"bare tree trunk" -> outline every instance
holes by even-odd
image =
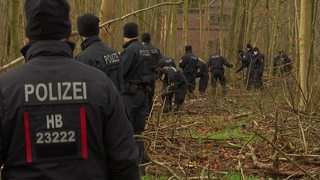
[[[252,38],[252,33],[253,23],[254,17],[252,13],[253,5],[253,1],[256,1],[254,0],[250,0],[246,1],[246,13],[247,11],[245,18],[246,16],[246,21],[245,38],[244,38],[247,42],[251,42]]]
[[[1,37],[4,37],[0,39],[0,65],[5,65],[3,64],[7,63],[7,57],[8,51],[11,50],[7,48],[8,46],[8,42],[9,38],[5,38],[10,36],[8,36],[8,18],[9,20],[8,13],[8,9],[9,11],[8,5],[9,1],[1,1],[0,11],[1,12],[0,14],[2,18],[2,22],[0,24],[0,29],[1,29],[0,33]]]
[[[144,17],[143,19],[144,13],[143,11],[142,13],[140,13],[136,15],[138,22],[140,32],[141,32],[145,31],[144,26],[145,26]],[[143,9],[145,6],[145,0],[138,0],[137,5],[138,9]]]
[[[269,58],[268,56],[270,68],[269,73],[269,80],[272,76],[273,72],[272,63],[273,65],[273,54],[275,53],[275,49],[277,32],[277,28],[279,25],[279,13],[281,6],[281,1],[277,1],[276,10],[276,15],[274,17],[272,25],[271,39],[269,45],[269,49],[268,54],[270,54]]]
[[[182,38],[182,45],[187,45],[188,41],[187,36],[188,38],[188,10],[189,0],[184,0],[183,7],[183,23]],[[184,48],[183,50],[182,54],[184,52]]]
[[[239,12],[237,18],[237,22],[240,22],[238,23],[237,24],[237,31],[238,31],[236,39],[238,48],[241,49],[244,47],[245,43],[249,42],[246,38],[245,40],[246,28],[246,21],[248,14],[246,12],[246,4],[244,0],[242,0],[241,3],[240,8],[241,6],[242,11]]]
[[[205,9],[202,4],[200,0],[198,3],[199,12],[198,10],[199,14],[199,36],[200,42],[199,47],[198,56],[203,57],[204,52],[205,48],[204,50],[204,40],[203,42],[204,38],[204,21],[205,23],[204,15]]]
[[[220,3],[220,10],[219,25],[220,26],[219,31],[219,48],[220,54],[224,55],[224,26],[223,28],[224,24],[224,18],[223,20],[224,13],[223,15],[224,11],[223,12],[224,8],[224,0],[221,0]]]
[[[299,80],[301,88],[301,92],[300,97],[299,106],[301,110],[306,110],[309,100],[309,81],[310,73],[309,75],[308,71],[310,68],[311,53],[312,33],[312,27],[313,5],[314,1],[312,0],[304,1],[306,0],[301,0],[301,8],[300,12],[301,20],[300,18],[299,39],[300,55]]]
[[[111,19],[115,18],[114,10],[115,8],[114,4],[115,4],[114,0],[102,0],[101,3],[99,14],[100,22],[105,22]],[[108,44],[108,45],[113,46],[113,38],[110,36],[112,35],[114,31],[114,27],[112,23],[111,25],[105,28],[102,28],[100,32],[100,36],[102,40],[103,41]]]
[[[231,60],[237,67],[239,64],[237,56],[235,58],[234,53],[235,55],[237,51],[237,47],[235,42],[236,38],[237,30],[236,24],[237,22],[237,18],[239,10],[240,1],[233,1],[232,9],[232,13],[230,25],[229,29],[230,29],[229,33],[228,48],[227,58]]]
[[[178,10],[178,6],[173,6],[172,9],[172,16],[170,28],[171,30],[171,38],[169,42],[168,43],[170,44],[171,48],[170,48],[171,50],[170,55],[175,58],[177,55],[176,47],[177,47],[176,35],[177,27],[177,18]]]
[[[19,51],[20,47],[19,39],[20,35],[19,30],[19,15],[21,11],[19,11],[20,5],[20,1],[18,0],[11,0],[10,2],[9,0],[10,10],[10,47],[11,57],[9,58],[13,59],[18,58],[20,55]]]

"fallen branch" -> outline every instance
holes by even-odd
[[[259,133],[255,131],[254,132],[255,134],[262,139],[272,146],[273,146],[274,149],[280,154],[284,157],[291,163],[295,166],[300,170],[307,176],[311,179],[316,180],[316,178],[315,178],[308,173],[307,171],[294,161],[281,150],[278,146],[273,143],[268,139]]]
[[[240,170],[242,180],[243,179],[245,179],[243,169],[241,163],[241,157],[240,159],[242,152],[243,154],[244,149],[248,143],[249,144],[256,136],[257,135],[253,135],[250,139],[246,141],[240,150],[239,154],[238,163],[238,167]]]
[[[257,156],[255,154],[255,147],[254,149],[251,145],[247,144],[248,149],[249,147],[250,152],[250,156],[251,156],[253,161],[253,165],[258,168],[267,170],[271,171],[275,170],[273,168],[273,164],[271,163],[267,164],[269,163],[265,163],[259,162]]]
[[[144,152],[147,157],[149,157],[149,160],[153,163],[162,167],[166,169],[171,173],[172,177],[173,177],[179,180],[181,179],[171,168],[163,163],[157,161],[152,158],[148,155],[148,149],[150,148],[152,139],[146,136],[140,135],[134,135],[134,139],[135,138],[143,139],[145,143],[146,141],[147,143],[147,144],[145,148]],[[146,165],[142,165],[140,166],[144,166]]]
[[[254,113],[251,111],[250,112],[246,112],[235,115],[230,116],[229,119],[237,119],[242,117],[246,117]]]

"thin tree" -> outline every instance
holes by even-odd
[[[301,0],[300,21],[299,36],[300,62],[299,81],[301,89],[300,97],[299,106],[301,110],[306,110],[309,101],[310,81],[309,83],[311,74],[309,74],[310,70],[311,50],[312,36],[313,9],[314,5],[313,7],[314,0]]]
[[[189,0],[183,0],[183,22],[182,37],[182,43],[183,45],[187,45],[188,41],[187,36],[188,38],[188,12]]]
[[[99,17],[101,22],[105,22],[111,19],[116,18],[114,17],[115,13],[115,1],[113,0],[102,0],[101,3],[99,14]],[[112,46],[113,40],[114,39],[110,37],[114,29],[114,27],[111,23],[108,27],[104,27],[102,31],[100,31],[100,37],[101,37],[103,41]]]
[[[21,14],[19,10],[20,5],[20,1],[18,0],[11,0],[10,2],[9,0],[10,10],[10,51],[13,59],[18,58],[20,55],[19,51],[20,47],[19,38],[20,40],[19,22],[19,14]]]

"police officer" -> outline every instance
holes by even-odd
[[[292,64],[291,60],[288,56],[284,51],[279,51],[279,52],[274,58],[274,70],[273,74],[276,75],[281,75],[292,71]]]
[[[188,92],[192,94],[195,88],[196,84],[195,76],[197,68],[198,58],[195,54],[192,53],[192,46],[188,45],[186,46],[185,47],[185,53],[184,57],[183,55],[179,64],[179,67],[182,68],[184,76],[185,76],[188,82]]]
[[[273,75],[280,76],[281,72],[281,65],[282,67],[281,63],[282,65],[281,60],[281,52],[280,50],[276,56],[274,56],[273,67]]]
[[[288,73],[292,71],[292,62],[288,55],[287,55],[283,50],[280,55],[281,57],[283,69],[282,70],[282,74]]]
[[[130,22],[125,24],[123,28],[123,32],[125,44],[122,46],[124,49],[121,55],[123,61],[122,63],[124,70],[124,85],[123,96],[125,105],[127,109],[129,115],[129,119],[133,126],[135,134],[140,135],[144,131],[148,104],[147,103],[148,93],[149,88],[148,86],[154,78],[150,67],[151,57],[150,51],[144,47],[138,38],[138,26],[135,22]],[[140,163],[144,163],[148,162],[148,158],[144,154],[144,146],[143,141],[137,141],[138,145],[140,154]]]
[[[176,68],[172,66],[164,66],[160,71],[159,76],[163,83],[162,92],[163,92],[162,97],[164,103],[163,112],[163,113],[167,113],[172,110],[172,103],[174,103],[174,109],[173,107],[174,112],[178,112],[180,110],[183,103],[185,99],[187,92],[188,85],[187,81],[185,77],[181,71],[176,70]],[[174,98],[174,102],[172,102],[173,96]]]
[[[222,91],[222,95],[225,95],[226,93],[226,78],[224,74],[224,66],[231,68],[233,67],[233,64],[231,64],[222,56],[218,53],[216,53],[208,59],[208,66],[210,70],[211,74],[211,82],[214,94],[217,86],[217,80],[219,80],[221,85]]]
[[[241,58],[240,58],[241,64],[240,68],[235,72],[238,73],[244,69],[246,68],[247,69],[249,68],[253,55],[253,49],[251,44],[249,43],[247,43],[246,45],[246,49],[245,51],[239,50],[238,52],[240,57],[241,56],[243,57]]]
[[[161,69],[166,66],[172,67],[176,68],[176,65],[174,59],[172,57],[162,56],[158,64],[158,66],[159,70],[158,71]]]
[[[141,40],[144,45],[150,52],[151,56],[151,60],[150,64],[153,75],[154,75],[149,86],[150,86],[150,91],[148,94],[148,107],[147,111],[149,114],[153,105],[153,100],[155,88],[155,83],[157,75],[157,70],[158,64],[162,56],[161,57],[160,50],[149,42],[151,41],[150,33],[142,33],[141,38]]]
[[[80,61],[86,64],[97,68],[104,72],[113,82],[119,91],[123,88],[123,71],[122,66],[120,62],[120,56],[118,52],[104,44],[101,40],[99,36],[99,18],[92,14],[87,13],[77,18],[77,22],[78,34],[85,40],[81,43],[81,47],[83,52],[78,55],[75,59]]]
[[[197,69],[196,78],[199,78],[199,85],[198,89],[200,94],[204,94],[207,88],[209,77],[208,67],[206,63],[202,60],[199,57],[199,60],[197,64]]]
[[[63,179],[78,180],[95,179],[99,180],[114,179],[140,179],[137,164],[138,150],[133,137],[133,130],[127,118],[124,107],[120,99],[119,94],[110,80],[100,71],[72,59],[74,44],[68,41],[71,31],[71,24],[69,18],[70,7],[66,0],[26,0],[24,8],[26,15],[26,35],[29,39],[29,43],[21,50],[25,58],[26,63],[0,75],[0,166],[3,165],[1,179],[48,179],[59,180]]]
[[[253,84],[255,89],[257,90],[261,90],[262,88],[263,83],[262,79],[264,68],[264,63],[265,55],[261,53],[257,47],[256,46],[253,50],[254,54],[252,58],[252,61],[250,67],[249,77],[248,81],[247,90],[249,90],[251,89],[251,85]]]

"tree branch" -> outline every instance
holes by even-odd
[[[115,22],[120,21],[126,18],[137,14],[141,12],[147,11],[158,7],[169,5],[179,5],[183,3],[183,1],[178,1],[180,2],[166,2],[157,4],[143,9],[140,9],[131,13],[125,15],[111,20],[103,23],[98,26],[101,28],[111,24]],[[1,67],[0,68],[0,72],[1,72],[20,62],[22,62],[24,59],[24,57],[20,57],[15,60]],[[78,34],[78,32],[77,31],[73,31],[71,35],[72,36],[74,36]]]
[[[294,161],[281,150],[278,146],[273,143],[268,139],[259,133],[255,131],[254,132],[255,134],[262,139],[272,146],[273,146],[274,149],[280,154],[284,157],[295,166],[300,170],[307,176],[311,179],[316,180],[316,178],[315,178],[307,172],[307,171]]]
[[[182,1],[178,2],[166,2],[157,4],[143,9],[140,9],[131,13],[125,15],[121,17],[116,18],[109,21],[105,22],[100,25],[100,28],[104,27],[110,24],[124,19],[128,17],[132,16],[141,12],[147,11],[161,6],[172,5],[179,5],[183,3]]]

